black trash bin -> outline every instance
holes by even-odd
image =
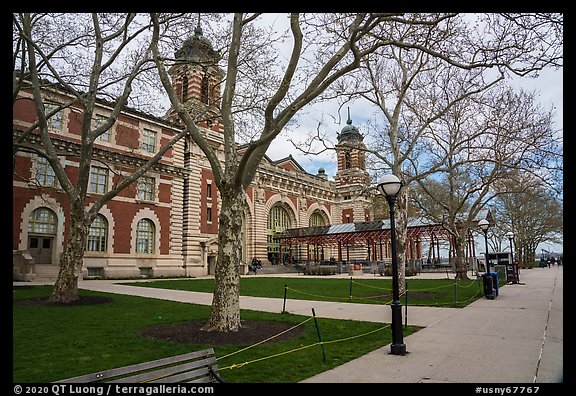
[[[496,296],[493,286],[493,279],[494,279],[491,273],[485,273],[482,275],[483,283],[484,297],[488,299],[494,299]]]
[[[498,277],[498,273],[496,272],[491,272],[492,282],[492,286],[494,290],[494,291],[496,298],[499,294]]]

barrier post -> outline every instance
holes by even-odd
[[[283,306],[282,313],[286,312],[285,311],[286,300],[287,294],[287,284],[285,284],[284,291]]]
[[[312,312],[316,328],[318,337],[321,344],[323,358],[323,362],[327,361],[326,360],[325,350],[321,334],[317,319],[316,317],[314,308],[312,308]]]

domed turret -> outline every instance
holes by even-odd
[[[363,135],[359,131],[357,127],[352,124],[349,107],[348,109],[348,114],[347,125],[342,128],[341,133],[337,134],[338,142],[339,143],[346,141],[358,140],[361,141],[363,140]]]
[[[328,175],[324,172],[326,172],[324,168],[320,167],[322,168],[319,168],[317,173],[316,176],[321,178],[325,180],[328,180]]]
[[[217,62],[220,56],[213,48],[211,43],[203,34],[199,20],[193,36],[184,41],[181,48],[175,52],[175,59],[197,62]]]

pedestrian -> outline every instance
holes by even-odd
[[[546,262],[549,269],[551,265],[551,259],[549,256]]]

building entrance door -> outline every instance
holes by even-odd
[[[54,236],[38,235],[30,235],[28,242],[28,250],[34,259],[36,264],[52,264],[52,249],[54,240]]]

